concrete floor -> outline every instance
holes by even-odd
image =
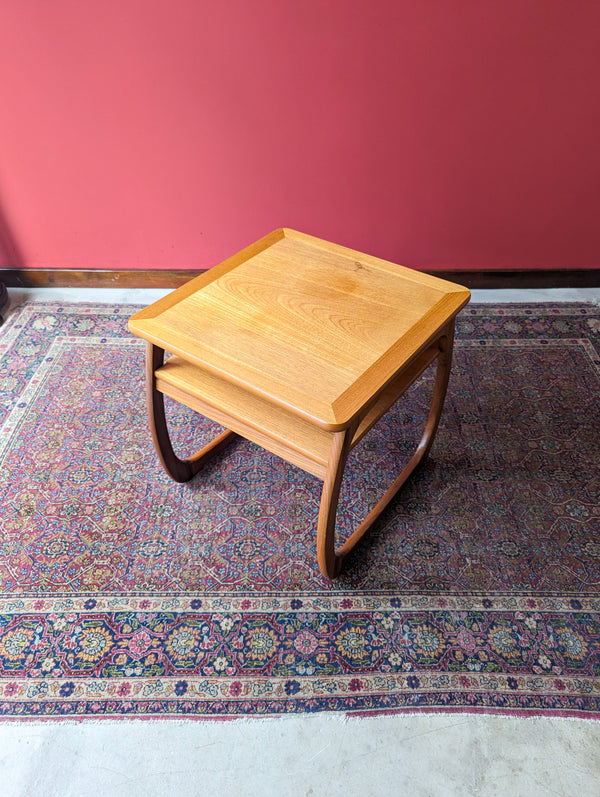
[[[401,795],[428,797],[462,795],[528,797],[565,796],[600,797],[600,722],[553,719],[517,719],[495,716],[456,714],[433,714],[356,719],[323,715],[217,722],[136,721],[75,723],[0,723],[0,794],[4,797],[83,797],[95,795],[144,797],[171,793],[179,797],[220,795],[314,797]],[[19,290],[10,290],[12,307],[27,299],[151,303],[165,291],[51,289]],[[473,291],[473,301],[600,301],[600,289],[575,290]]]
[[[600,794],[600,723],[565,720],[534,720],[466,715],[424,715],[353,719],[316,715],[300,718],[199,723],[121,721],[65,725],[16,724],[0,726],[0,790],[5,797],[90,797],[94,795],[205,797],[272,797],[350,797],[480,795],[499,797],[582,797]]]

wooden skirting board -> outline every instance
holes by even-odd
[[[55,287],[90,288],[144,288],[167,289],[179,287],[206,269],[194,270],[155,270],[43,269],[26,269],[0,269],[0,282],[8,287],[39,288]],[[487,289],[570,288],[600,287],[600,268],[594,269],[540,269],[520,271],[512,270],[460,270],[428,271],[432,275],[461,284],[471,289]]]
[[[140,270],[136,269],[128,270],[86,269],[77,270],[67,269],[28,269],[0,269],[0,281],[9,287],[36,288],[61,287],[96,288],[149,288],[166,289],[178,287],[199,274],[202,270]]]

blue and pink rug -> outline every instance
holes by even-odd
[[[4,718],[168,717],[216,718],[326,711],[366,713],[433,710],[600,717],[600,308],[590,304],[469,306],[460,316],[453,372],[444,417],[430,458],[348,562],[340,580],[330,584],[317,570],[314,542],[321,482],[245,441],[238,441],[187,486],[171,482],[159,467],[146,425],[143,370],[144,344],[125,331],[133,306],[28,303],[11,315],[0,331],[0,712]],[[432,383],[426,375],[352,454],[340,502],[340,534],[356,525],[387,487],[418,438]],[[215,426],[182,408],[171,406],[170,422],[181,451],[191,451]]]

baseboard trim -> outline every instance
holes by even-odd
[[[435,276],[461,284],[471,289],[537,289],[560,288],[600,288],[600,269],[532,269],[523,271],[511,270],[491,270],[487,271],[463,270],[427,271]]]
[[[83,269],[79,270],[61,269],[0,269],[0,282],[9,287],[36,288],[58,287],[85,288],[141,288],[172,289],[178,287],[199,274],[204,270],[115,270]],[[510,270],[448,270],[438,271],[428,270],[427,273],[461,284],[473,289],[484,289],[573,288],[600,288],[600,269],[545,269],[520,271]]]
[[[176,288],[199,274],[203,270],[135,270],[83,269],[79,270],[61,269],[28,269],[0,269],[0,281],[9,287],[34,288],[64,287],[75,288],[150,288],[164,289]]]

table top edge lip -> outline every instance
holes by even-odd
[[[162,312],[170,309],[184,299],[195,293],[196,289],[210,284],[229,271],[244,263],[284,238],[285,234],[284,228],[278,228],[265,236],[203,272],[169,293],[165,296],[132,315],[129,320],[135,322],[139,320],[158,317]]]
[[[287,238],[304,241],[318,249],[337,253],[347,258],[361,258],[375,265],[390,266],[401,270],[404,278],[411,279],[424,285],[435,287],[448,293],[463,292],[470,294],[469,289],[461,284],[436,276],[412,267],[339,244],[335,243],[289,227],[283,227],[276,231],[283,233],[283,238]]]
[[[456,318],[462,309],[468,304],[470,297],[470,291],[461,301],[453,302],[450,295],[445,295],[438,304],[450,301],[453,305],[450,311],[446,313],[442,322],[430,324],[426,334],[422,336],[421,341],[404,360],[398,367],[392,367],[392,360],[391,349],[402,346],[414,331],[417,324],[402,337],[369,369],[379,373],[378,381],[378,387],[372,392],[372,396],[379,395],[391,381],[410,365],[417,356],[435,341],[443,336],[446,328],[454,330]],[[352,392],[356,390],[358,385],[367,378],[367,370],[332,403],[332,409],[336,419],[349,418],[348,424],[360,411],[366,402],[358,403],[351,400]],[[426,327],[434,314],[435,307],[433,307],[420,319],[419,323]],[[338,412],[342,409],[340,405],[345,406],[350,405],[341,416],[336,412],[336,404]]]

